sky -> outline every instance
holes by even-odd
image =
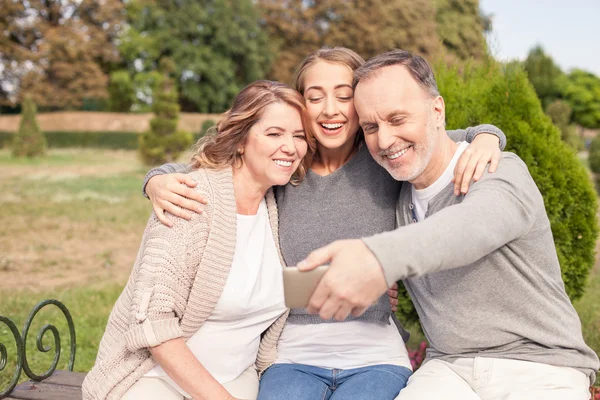
[[[480,0],[480,6],[484,13],[493,15],[492,32],[488,39],[490,51],[496,58],[502,60],[515,59],[524,60],[531,48],[540,43],[544,49],[565,72],[573,68],[585,69],[600,77],[600,0]]]

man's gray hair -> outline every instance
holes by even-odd
[[[421,57],[404,50],[399,49],[396,49],[383,53],[373,57],[357,69],[354,72],[353,86],[355,89],[359,82],[372,78],[378,70],[387,66],[400,65],[405,67],[416,82],[433,98],[440,95],[435,78],[434,74],[429,64]]]

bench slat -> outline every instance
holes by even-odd
[[[69,386],[53,384],[52,383],[27,381],[17,386],[10,396],[10,399],[27,400],[82,400],[82,393],[80,387]]]
[[[81,387],[86,374],[81,372],[75,372],[60,370],[56,370],[51,376],[43,381],[44,383],[48,383],[68,386]]]

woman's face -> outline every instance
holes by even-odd
[[[272,103],[263,110],[262,117],[251,128],[243,148],[242,161],[242,167],[261,187],[268,188],[275,185],[284,185],[288,183],[292,175],[299,166],[302,159],[306,154],[307,150],[306,138],[300,112],[291,106],[284,103]]]
[[[307,69],[304,84],[305,89],[304,94],[306,105],[318,143],[322,146],[329,149],[336,149],[355,139],[359,126],[358,117],[354,105],[352,84],[353,78],[353,72],[351,68],[345,65],[321,60]]]

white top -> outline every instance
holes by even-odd
[[[269,222],[266,203],[263,198],[256,215],[237,215],[237,230],[236,247],[230,272],[220,298],[213,312],[199,330],[187,341],[187,345],[202,364],[220,383],[230,382],[238,377],[249,367],[255,363],[261,335],[285,310],[283,291],[282,268]],[[144,376],[149,377],[161,377],[178,389],[183,396],[190,397],[170,379],[161,367],[158,365]]]
[[[331,369],[345,369],[358,368],[381,364],[387,364],[403,366],[412,370],[406,347],[394,323],[390,320],[390,325],[361,321],[350,321],[339,323],[325,323],[304,325],[287,323],[284,328],[278,343],[278,358],[276,363],[296,363]]]
[[[415,189],[412,185],[412,201],[414,206],[414,210],[418,221],[424,220],[428,207],[429,201],[439,193],[447,186],[450,184],[454,175],[454,169],[459,158],[470,143],[465,142],[459,142],[458,148],[449,164],[446,168],[441,176],[432,184],[426,188],[419,190]]]

